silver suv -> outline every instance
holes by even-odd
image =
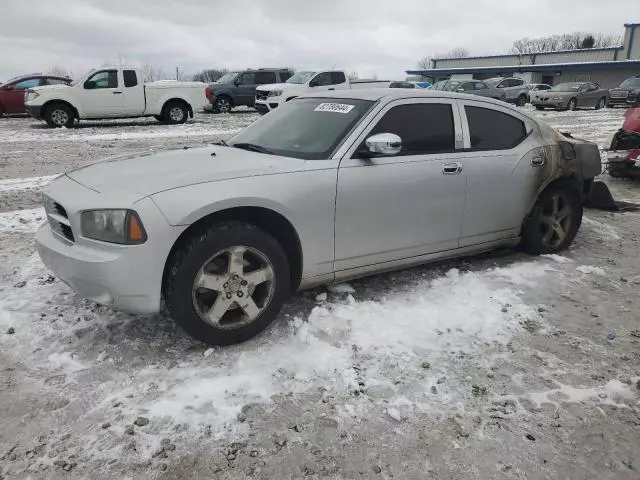
[[[519,78],[512,78],[496,77],[485,80],[486,83],[497,89],[502,89],[505,93],[507,102],[516,104],[518,106],[525,106],[529,101],[529,90],[525,81]]]

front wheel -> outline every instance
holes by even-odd
[[[180,101],[172,101],[165,105],[163,109],[162,120],[163,121],[170,124],[181,124],[186,122],[189,114],[189,110],[187,106],[184,102]]]
[[[520,107],[524,107],[525,106],[527,102],[527,98],[526,95],[522,94],[518,97],[516,104]]]
[[[521,247],[527,252],[535,255],[556,253],[565,249],[571,244],[575,237],[582,221],[583,209],[579,193],[569,185],[561,184],[551,187],[542,193],[523,225]]]
[[[280,244],[270,235],[254,226],[238,222],[216,224],[196,233],[168,261],[163,288],[165,303],[173,319],[190,335],[198,340],[213,345],[228,345],[243,342],[262,332],[274,321],[290,291],[289,266],[287,258]]]
[[[74,123],[75,117],[70,107],[61,103],[59,104],[54,104],[47,108],[43,117],[49,127],[56,128],[66,127],[67,128],[71,128]]]
[[[577,100],[574,98],[573,98],[568,102],[567,109],[567,110],[574,111],[576,110],[577,104]]]

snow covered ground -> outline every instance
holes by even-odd
[[[326,478],[467,479],[558,478],[637,479],[640,466],[640,304],[639,212],[588,211],[574,246],[562,254],[533,258],[509,250],[397,272],[295,295],[271,330],[244,345],[212,349],[191,340],[165,315],[131,316],[82,300],[43,268],[32,245],[32,234],[45,217],[39,203],[39,189],[56,174],[107,155],[206,143],[227,137],[258,118],[254,112],[246,111],[230,115],[199,115],[185,126],[162,126],[152,121],[90,123],[74,130],[44,130],[39,122],[15,118],[0,121],[0,219],[0,479],[137,478]],[[622,110],[535,112],[556,128],[604,144],[621,122]],[[617,199],[640,204],[640,184],[606,179]]]

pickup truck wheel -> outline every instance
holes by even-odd
[[[523,107],[526,105],[527,101],[527,96],[523,94],[522,94],[518,97],[517,102],[517,106],[522,107]]]
[[[44,115],[44,119],[50,128],[59,128],[63,127],[70,128],[73,126],[75,118],[72,109],[65,104],[59,103],[48,107]]]
[[[237,222],[215,224],[194,234],[181,248],[171,255],[167,265],[163,289],[165,303],[173,319],[192,337],[211,345],[228,345],[246,341],[266,329],[276,318],[289,293],[289,267],[286,255],[278,242],[267,233],[251,225]]]
[[[224,95],[222,95],[217,97],[213,105],[213,112],[218,113],[230,113],[233,107],[232,103],[230,98]]]
[[[521,247],[527,252],[533,254],[551,254],[564,250],[571,244],[575,237],[582,221],[583,209],[579,193],[565,183],[550,187],[542,193],[525,222],[523,227]]]
[[[188,118],[189,113],[187,105],[183,102],[179,101],[173,101],[168,103],[164,106],[163,113],[162,117],[164,122],[171,124],[181,124],[186,122]]]

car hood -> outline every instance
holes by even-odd
[[[261,85],[257,87],[259,90],[266,91],[281,90],[286,89],[299,88],[303,86],[298,84],[284,83],[276,83],[278,84],[273,84]]]
[[[34,87],[28,90],[32,90],[40,92],[54,90],[58,90],[72,88],[68,85],[64,84],[58,84],[54,85],[50,85]]]
[[[305,160],[256,153],[231,147],[210,146],[190,149],[178,149],[155,153],[147,153],[113,157],[72,171],[67,174],[73,180],[99,193],[115,193],[120,192],[147,196],[163,191],[194,184],[219,181],[229,179],[289,172],[304,169]]]

